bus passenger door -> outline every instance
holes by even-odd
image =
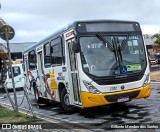
[[[37,86],[40,91],[41,92],[43,97],[46,97],[47,96],[45,92],[45,88],[44,81],[43,76],[44,78],[43,72],[44,74],[43,67],[43,60],[42,51],[38,51],[40,52],[37,52],[37,76],[38,74],[36,81]]]
[[[72,87],[74,102],[75,104],[79,104],[80,105],[81,103],[80,92],[79,79],[78,74],[77,61],[77,57],[75,53],[73,52],[72,48],[73,42],[72,42],[73,40],[74,39],[70,40],[67,41],[68,48],[69,60],[70,66],[69,70],[70,68],[70,74],[69,72],[70,76],[69,74],[70,80],[70,85],[73,85],[69,87]]]
[[[28,54],[26,54],[22,57],[25,57],[23,58],[24,62],[24,65],[23,63],[24,67],[24,85],[27,86],[27,90],[29,90],[32,92],[34,91],[31,91],[32,90],[31,87],[28,73],[29,70],[28,65]],[[28,92],[29,92],[29,91],[28,91]]]

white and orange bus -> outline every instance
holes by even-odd
[[[98,20],[94,21],[77,21],[58,31],[32,46],[27,49],[23,52],[25,70],[28,80],[28,86],[35,96],[35,97],[38,102],[41,98],[45,98],[60,102],[66,111],[72,111],[75,107],[84,108],[105,105],[113,103],[130,101],[136,99],[150,97],[150,85],[149,66],[146,49],[144,43],[140,26],[138,22],[129,21],[107,20]]]

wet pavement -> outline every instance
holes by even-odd
[[[98,107],[85,109],[77,109],[74,113],[70,114],[66,113],[62,108],[60,104],[60,103],[53,102],[49,102],[46,104],[38,104],[36,103],[33,95],[29,95],[30,100],[34,110],[34,112],[45,116],[50,118],[51,119],[55,119],[59,120],[63,123],[69,123],[73,125],[79,126],[83,128],[92,129],[101,129],[108,130],[113,125],[119,125],[132,123],[132,125],[138,123],[142,124],[149,123],[159,123],[160,126],[160,83],[155,83],[153,84],[152,85],[151,95],[149,98],[145,99],[139,99],[129,102],[124,103],[114,104],[111,105]],[[10,104],[10,103],[5,93],[2,95],[6,97],[0,99],[0,103],[3,104]],[[17,99],[19,104],[21,103],[23,96],[23,91],[18,91],[17,94]],[[26,99],[24,99],[24,101],[20,107],[27,110],[29,108]],[[153,131],[160,132],[160,130],[150,129],[148,130]],[[11,97],[13,98],[13,92],[10,92]],[[136,131],[136,128],[132,130]],[[143,131],[142,128],[141,131]]]

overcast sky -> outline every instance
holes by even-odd
[[[141,25],[144,34],[145,33],[152,34],[156,33],[160,31],[160,0],[0,0],[1,5],[0,16],[2,18],[10,25],[14,28],[16,33],[14,38],[10,42],[37,42],[58,29],[76,20],[100,19],[108,19],[129,20],[138,21]]]

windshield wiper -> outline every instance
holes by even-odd
[[[127,33],[126,37],[127,35],[126,39],[123,40],[120,45],[119,45],[121,50],[123,50],[125,48],[127,41],[128,43],[129,35]]]
[[[100,34],[96,34],[96,37],[101,41],[102,41],[105,46],[107,45],[108,49],[113,52],[114,52],[116,61],[117,63],[118,61],[119,65],[120,67],[121,65],[120,59],[118,53],[118,48],[117,43],[114,37],[113,36],[112,42],[113,43],[111,43],[101,35]]]
[[[106,46],[106,43],[108,48],[108,49],[113,52],[114,52],[115,56],[116,62],[118,61],[117,56],[118,58],[117,50],[114,43],[115,43],[115,39],[114,42],[112,39],[112,44],[106,39],[101,35],[100,34],[96,34],[96,37],[101,41],[102,41],[105,46]]]
[[[121,50],[124,50],[125,47],[127,42],[128,42],[129,37],[128,33],[126,36],[126,40],[125,38],[121,43],[121,45],[119,42],[117,37],[117,43],[116,41],[117,45],[117,50],[119,54],[121,60],[122,62],[122,55]]]
[[[117,42],[117,40],[115,39],[115,37],[112,38],[112,43],[113,43],[113,46],[115,50],[115,57],[116,57],[116,61],[118,61],[119,67],[121,67],[121,60],[122,60],[122,56],[121,56],[121,53],[119,52],[119,46],[117,45],[118,42]],[[119,56],[118,53],[119,53]],[[121,57],[119,58],[119,57]],[[121,58],[121,59],[120,59]]]
[[[106,46],[107,43],[107,46],[112,52],[115,51],[113,45],[105,39],[102,35],[98,34],[96,34],[96,37],[101,41],[102,41],[105,46]]]

